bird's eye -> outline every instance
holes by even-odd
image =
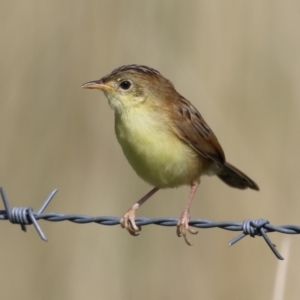
[[[131,86],[131,82],[127,81],[124,81],[120,83],[120,85],[121,89],[126,90],[128,90]]]

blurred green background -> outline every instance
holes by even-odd
[[[198,218],[241,221],[248,218],[266,218],[275,224],[299,224],[300,194],[299,182],[300,174],[299,148],[300,144],[300,1],[230,1],[164,1],[160,0],[146,1],[87,1],[4,1],[0,2],[0,81],[0,184],[5,187],[12,205],[39,207],[52,188],[59,188],[59,192],[47,210],[65,213],[120,216],[137,200],[151,188],[136,176],[124,157],[114,135],[113,115],[102,92],[81,90],[81,83],[101,77],[120,65],[134,63],[148,65],[157,69],[174,83],[180,93],[193,102],[213,129],[225,151],[227,159],[254,179],[261,188],[260,192],[235,190],[228,187],[216,178],[204,178],[192,207],[191,217]],[[189,247],[175,235],[175,229],[148,225],[136,239],[117,226],[79,225],[66,222],[54,223],[39,221],[50,242],[43,243],[31,226],[26,234],[8,222],[1,222],[1,268],[0,277],[1,299],[73,299],[299,299],[299,278],[300,237],[271,234],[271,238],[286,259],[282,262],[278,261],[261,238],[247,238],[229,249],[227,243],[237,234],[217,229],[203,230],[191,238],[194,245]],[[138,215],[150,217],[179,216],[185,205],[189,189],[183,188],[160,191],[139,210]]]

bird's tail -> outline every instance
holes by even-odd
[[[217,176],[225,183],[230,186],[236,188],[240,189],[244,189],[248,188],[259,191],[259,189],[258,185],[244,173],[232,165],[230,163],[226,162],[221,171]]]

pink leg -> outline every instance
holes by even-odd
[[[177,234],[179,237],[183,236],[186,243],[191,246],[192,245],[187,237],[187,232],[191,233],[192,234],[196,234],[199,232],[189,228],[189,223],[190,217],[189,213],[192,202],[195,195],[200,182],[192,182],[190,192],[187,204],[183,212],[182,213],[178,223],[177,224]]]
[[[129,209],[125,214],[120,221],[121,227],[127,229],[130,234],[136,236],[138,235],[141,230],[141,227],[138,227],[135,222],[135,213],[138,208],[145,202],[156,192],[160,189],[156,187],[153,188],[153,189],[144,196]]]

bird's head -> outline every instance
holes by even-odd
[[[98,80],[90,81],[82,85],[82,88],[91,89],[98,89],[102,90],[108,99],[110,106],[116,111],[121,113],[126,110],[138,105],[143,105],[144,103],[153,104],[161,104],[167,96],[170,93],[175,91],[173,84],[165,78],[156,70],[146,66],[140,65],[125,65],[114,70],[109,74]]]

